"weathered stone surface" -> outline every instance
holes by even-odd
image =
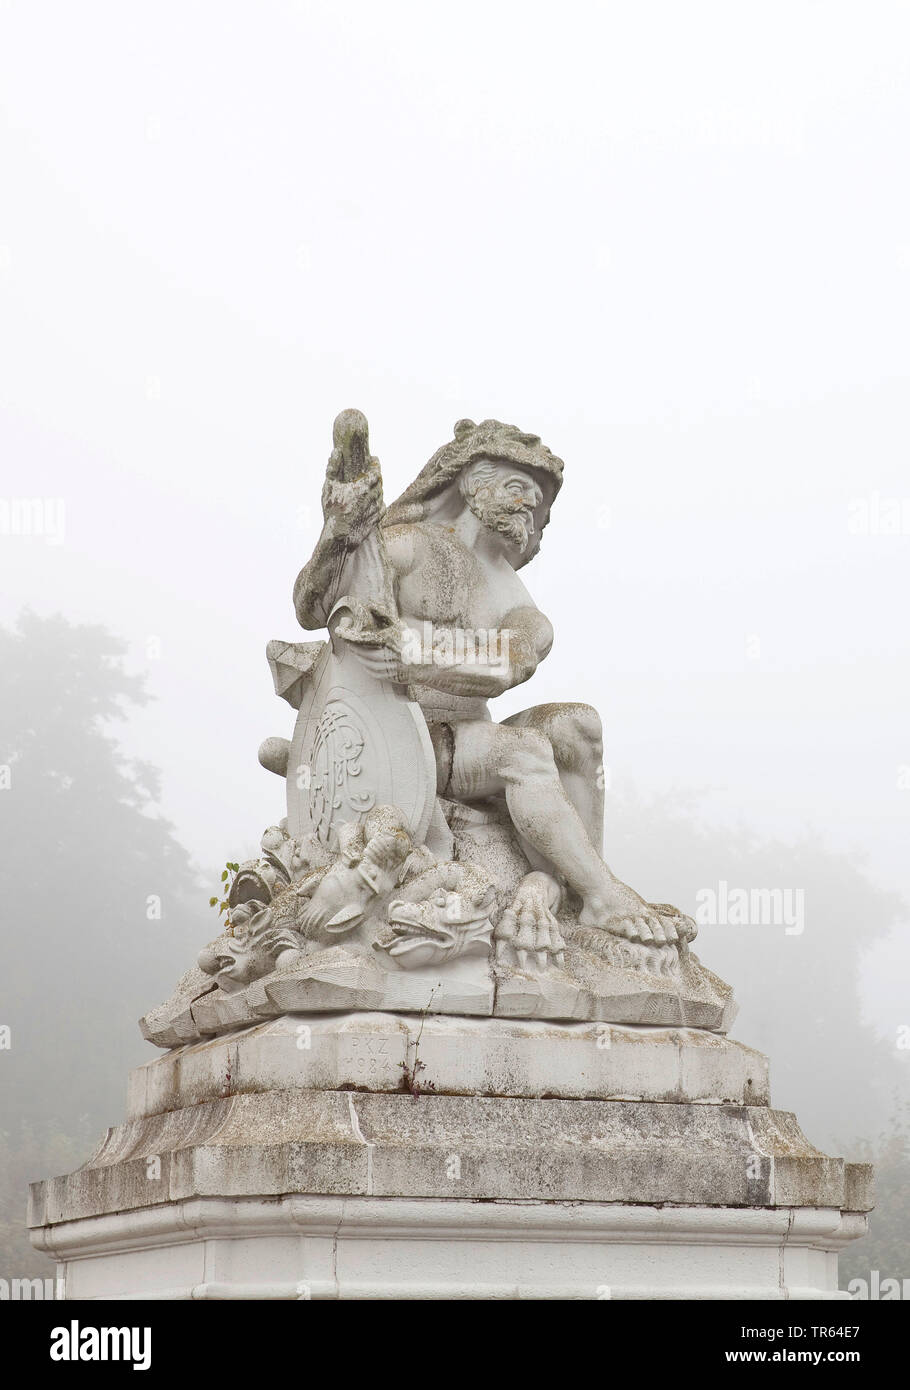
[[[761,1105],[769,1104],[768,1064],[764,1055],[720,1035],[700,1030],[462,1018],[366,1012],[345,1015],[295,1014],[214,1039],[176,1049],[134,1070],[130,1076],[128,1114],[133,1119],[221,1098],[224,1094],[288,1089],[288,1085],[315,1090],[397,1091],[413,1080],[420,1089],[438,1094],[616,1099]]]
[[[544,972],[501,972],[498,978],[494,1014],[499,1017],[582,1019],[632,1024],[679,1025],[726,1032],[735,1018],[737,1010],[731,988],[703,966],[691,951],[671,975],[657,975],[615,966],[570,948],[565,957],[574,964],[574,974],[552,968]]]
[[[342,1091],[272,1090],[229,1097],[135,1119],[111,1130],[91,1162],[71,1176],[35,1185],[32,1225],[44,1225],[199,1196],[264,1196],[298,1192],[346,1195],[743,1206],[846,1207],[847,1199],[869,1209],[868,1170],[822,1154],[806,1141],[792,1115],[759,1106],[550,1099]]]
[[[692,1027],[727,1032],[737,1012],[731,989],[690,954],[679,972],[669,975],[652,975],[599,960],[590,965],[586,986],[555,965],[537,973],[494,965],[484,956],[463,956],[446,963],[445,967],[421,966],[407,971],[382,968],[375,960],[339,945],[309,956],[302,965],[280,969],[228,995],[198,970],[187,972],[173,998],[145,1016],[140,1024],[145,1039],[167,1049],[289,1012],[387,1011],[477,1016],[571,1020]]]
[[[770,1109],[764,1056],[708,1030],[359,1012],[294,1014],[176,1049],[132,1072],[127,1122],[110,1130],[91,1161],[75,1173],[33,1186],[29,1211],[34,1243],[63,1260],[69,1298],[121,1294],[175,1298],[824,1298],[837,1296],[836,1251],[863,1231],[871,1199],[871,1169],[819,1153],[790,1114]],[[333,1254],[327,1270],[316,1252],[327,1238]],[[336,1224],[326,1236],[323,1224],[331,1210]]]

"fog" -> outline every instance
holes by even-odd
[[[497,417],[538,433],[566,462],[565,482],[539,556],[522,577],[557,631],[553,652],[532,680],[494,707],[500,717],[544,700],[585,699],[604,716],[610,784],[606,854],[614,869],[657,898],[734,879],[727,861],[687,868],[683,825],[711,825],[718,858],[741,836],[788,849],[737,864],[766,878],[743,885],[806,891],[803,942],[705,928],[699,954],[734,983],[745,1008],[736,1035],[769,1048],[788,1101],[799,1099],[799,1057],[774,1055],[776,1000],[760,997],[756,952],[793,977],[824,957],[850,975],[864,1018],[907,1084],[899,1030],[909,1023],[910,915],[900,904],[833,930],[824,867],[858,860],[871,894],[910,896],[908,676],[910,197],[910,9],[897,4],[463,4],[49,4],[0,6],[0,497],[0,623],[10,629],[23,609],[105,627],[128,643],[127,670],[144,675],[154,701],[131,712],[120,733],[126,753],[161,769],[160,808],[201,875],[253,852],[263,828],[283,814],[282,787],[255,760],[266,734],[290,735],[291,712],[274,696],[263,650],[271,637],[297,638],[290,589],[319,532],[319,492],[336,412],[351,405],[366,412],[391,501],[462,418]],[[817,1125],[836,1130],[842,1075],[819,1062]],[[202,884],[198,923],[158,972],[176,980],[210,930]],[[848,1114],[840,1133],[872,1135],[878,1117]],[[91,902],[71,906],[90,938]]]

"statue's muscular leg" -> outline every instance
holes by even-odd
[[[552,703],[533,707],[502,721],[508,727],[536,729],[550,741],[563,789],[582,820],[589,840],[598,853],[602,853],[604,816],[604,786],[602,730],[600,718],[595,709],[589,705],[580,703]]]
[[[659,917],[636,893],[614,877],[589,838],[583,820],[565,792],[550,740],[537,728],[479,721],[464,721],[453,726],[454,746],[445,794],[464,801],[479,800],[504,791],[508,810],[517,831],[584,900],[579,922],[584,925],[608,927],[628,935],[650,940],[653,934],[663,941]]]

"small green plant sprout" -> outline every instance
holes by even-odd
[[[238,863],[227,861],[224,869],[221,874],[220,896],[216,895],[209,898],[210,907],[218,907],[219,916],[228,911],[230,905],[229,898],[234,879],[240,868]],[[228,934],[233,934],[233,930],[230,916],[227,916],[225,923]]]
[[[428,1081],[421,1086],[419,1079],[420,1072],[426,1069],[425,1064],[419,1057],[419,1049],[424,1023],[431,1006],[436,987],[434,987],[425,1008],[421,1011],[420,1024],[416,1038],[413,1043],[413,1064],[409,1060],[411,1045],[410,1039],[406,1045],[406,1060],[398,1065],[403,1070],[399,1089],[409,1094],[416,1102],[424,1091],[435,1091],[435,1083]]]

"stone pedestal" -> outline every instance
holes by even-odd
[[[719,1034],[700,1029],[362,1013],[286,1016],[171,1051],[131,1074],[127,1121],[109,1132],[91,1160],[74,1174],[33,1185],[30,1221],[34,1244],[59,1260],[69,1297],[254,1298],[832,1298],[837,1296],[837,1250],[866,1229],[870,1168],[823,1155],[806,1141],[792,1115],[771,1109],[765,1057]]]

